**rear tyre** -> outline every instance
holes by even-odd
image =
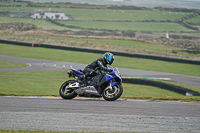
[[[113,85],[112,89],[107,89],[107,88],[103,90],[103,91],[102,95],[105,100],[108,101],[112,101],[116,100],[121,96],[123,92],[123,88],[121,84],[118,84],[114,86]]]
[[[64,82],[60,88],[59,92],[60,96],[64,99],[72,99],[77,96],[77,94],[74,90],[73,88],[65,88],[70,84],[71,84],[75,82],[75,80],[69,80],[65,82]]]

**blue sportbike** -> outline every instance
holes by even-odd
[[[123,88],[121,83],[122,81],[119,71],[116,67],[112,67],[108,66],[114,71],[110,72],[106,72],[99,69],[97,67],[96,71],[95,69],[96,75],[92,77],[87,77],[83,83],[76,82],[78,81],[74,79],[72,79],[67,81],[63,83],[59,90],[60,96],[64,99],[72,99],[76,97],[78,95],[84,97],[102,97],[106,100],[109,101],[113,101],[117,99],[121,96],[123,92]],[[68,73],[69,77],[77,78],[78,77],[82,76],[83,74],[82,70],[78,69],[75,69],[71,67],[70,69],[71,69]]]

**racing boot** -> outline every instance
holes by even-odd
[[[77,79],[76,82],[77,82],[83,85],[85,84],[85,79],[90,76],[94,75],[94,71],[89,71],[91,72],[86,73]]]
[[[102,91],[101,87],[98,87],[97,91],[99,94],[100,96]]]

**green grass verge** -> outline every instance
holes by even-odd
[[[144,85],[139,85],[133,84],[123,83],[124,91],[123,95],[121,96],[125,98],[134,97],[153,97],[151,98],[156,97],[165,97],[169,96],[173,97],[182,96],[184,96],[178,93],[166,90],[156,87]]]
[[[45,59],[49,60],[62,61],[80,63],[89,64],[94,60],[100,57],[102,57],[103,53],[101,54],[89,53],[83,52],[79,52],[63,50],[48,49],[44,48],[34,47],[35,48],[30,47],[18,46],[6,44],[0,44],[0,51],[1,55],[15,56],[20,57],[24,57],[40,59]],[[117,66],[118,67],[136,69],[152,71],[162,72],[178,74],[185,75],[196,76],[200,77],[200,69],[199,65],[186,64],[180,63],[169,62],[161,61],[146,59],[134,58],[118,56],[115,56],[115,60],[113,64],[113,66]]]
[[[0,88],[0,95],[7,95],[24,96],[58,96],[58,94],[59,88],[64,81],[65,80],[57,80],[43,79],[39,78],[37,79],[33,78],[29,78],[7,77],[0,77],[1,81],[0,82],[1,87]]]
[[[0,59],[0,68],[17,68],[29,66],[27,64],[21,63],[10,62],[6,61],[1,61]]]

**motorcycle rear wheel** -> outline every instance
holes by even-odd
[[[118,84],[114,86],[113,85],[112,90],[105,88],[107,89],[104,89],[102,94],[103,98],[107,101],[112,101],[116,100],[121,96],[123,92],[123,88],[121,84]]]
[[[77,95],[77,93],[73,90],[75,89],[69,88],[65,88],[70,84],[71,84],[75,82],[75,80],[69,80],[65,82],[64,82],[60,88],[59,92],[60,96],[64,99],[72,99],[76,97]]]

